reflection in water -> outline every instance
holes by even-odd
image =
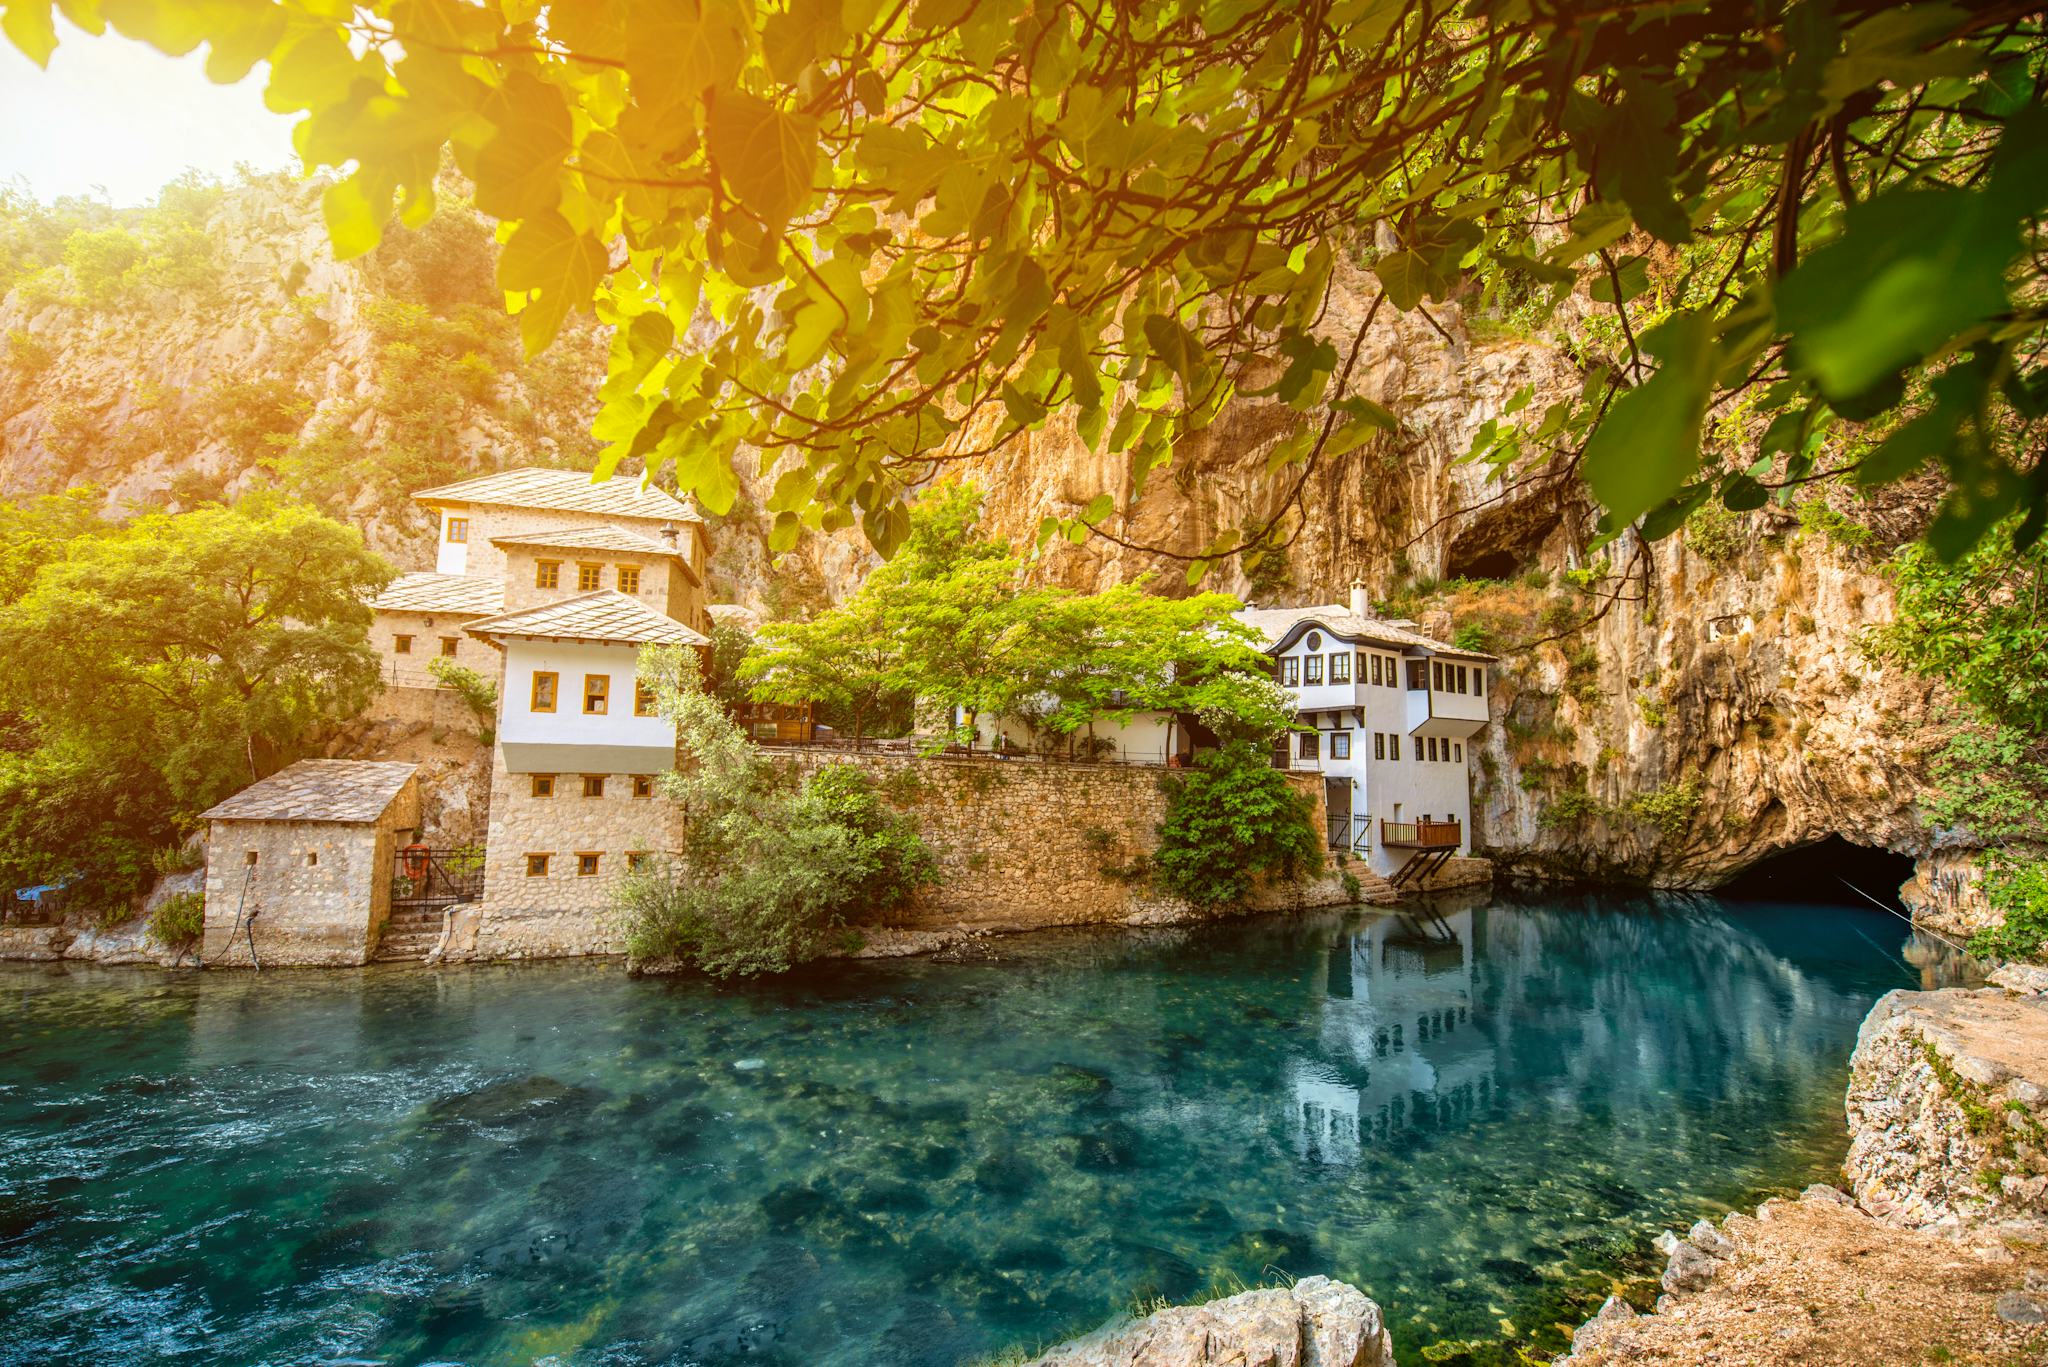
[[[1216,1282],[1319,1271],[1359,1282],[1387,1306],[1404,1354],[1443,1338],[1498,1336],[1503,1319],[1547,1327],[1569,1296],[1596,1295],[1656,1229],[1826,1175],[1843,1152],[1840,1096],[1856,1025],[1879,992],[1916,983],[1882,914],[1679,899],[1554,898],[1446,901],[1424,916],[1351,915],[1141,933],[1043,935],[1006,942],[1001,964],[848,964],[742,989],[641,981],[595,966],[182,976],[114,971],[0,971],[0,1362],[283,1362],[358,1357],[399,1362],[946,1364],[1083,1328],[1141,1296],[1195,1297]]]

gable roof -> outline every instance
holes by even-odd
[[[246,788],[201,814],[203,820],[300,821],[364,824],[377,822],[418,768],[412,763],[315,759],[302,760]]]
[[[1342,605],[1321,605],[1281,609],[1244,609],[1232,615],[1259,633],[1268,652],[1281,648],[1309,626],[1319,626],[1332,635],[1348,641],[1367,641],[1388,647],[1449,657],[1491,661],[1498,657],[1477,651],[1460,649],[1393,623],[1356,614]]]
[[[682,556],[680,548],[656,537],[623,528],[599,526],[502,535],[490,538],[493,545],[543,547],[601,551],[654,556]]]
[[[616,477],[597,483],[584,471],[543,467],[521,467],[416,492],[411,497],[424,503],[474,504],[580,512],[660,521],[703,522],[695,507],[658,488],[643,485],[634,477]]]
[[[708,645],[708,638],[672,618],[663,615],[635,597],[604,589],[467,624],[468,633],[486,639],[558,639],[633,644],[655,643],[662,644]]]
[[[500,614],[504,610],[502,581],[490,578],[429,572],[417,572],[402,575],[368,603],[374,610],[485,616]]]

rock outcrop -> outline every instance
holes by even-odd
[[[1994,987],[1975,991],[1892,992],[1874,1007],[1859,1033],[1846,1102],[1852,1141],[1844,1169],[1864,1210],[1905,1227],[1941,1227],[2048,1218],[2048,1022],[2048,998]]]
[[[1134,1321],[1115,1323],[1036,1358],[1028,1367],[1394,1367],[1393,1349],[1378,1306],[1353,1286],[1316,1275],[1287,1288],[1252,1290],[1201,1305],[1168,1308]]]
[[[1571,1349],[1553,1367],[1602,1367],[1653,1362],[1668,1367],[1797,1363],[1812,1367],[1868,1367],[1872,1364],[2038,1362],[2048,1345],[2043,1289],[2048,1287],[2048,1258],[2038,1241],[2008,1241],[1987,1230],[1929,1232],[1900,1230],[1873,1217],[1836,1189],[1816,1185],[1796,1200],[1767,1200],[1752,1216],[1737,1214],[1671,1241],[1671,1264],[1654,1314],[1642,1314],[1615,1298],[1575,1333]]]

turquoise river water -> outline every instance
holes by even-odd
[[[894,1364],[941,1367],[1048,1342],[1148,1300],[1315,1272],[1356,1281],[1386,1306],[1404,1357],[1447,1340],[1511,1338],[1555,1352],[1554,1320],[1643,1268],[1655,1231],[1831,1175],[1845,1147],[1840,1099],[1858,1021],[1881,992],[1920,980],[1899,956],[1903,926],[1877,911],[1660,899],[1497,899],[1429,920],[1356,914],[1155,931],[1045,934],[999,942],[996,963],[841,963],[767,985],[635,980],[609,964],[254,974],[9,968],[0,980],[0,1364]]]

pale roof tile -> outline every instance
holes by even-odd
[[[412,763],[314,759],[302,760],[246,788],[201,814],[204,820],[295,821],[365,824],[377,821],[418,769]]]
[[[411,496],[422,502],[440,504],[471,504],[570,511],[664,521],[699,522],[704,520],[693,505],[653,486],[644,487],[636,477],[617,477],[596,483],[586,471],[526,466],[416,492]]]
[[[485,638],[571,639],[607,642],[709,645],[708,638],[631,596],[607,589],[501,615],[467,625],[470,634]]]
[[[1425,650],[1431,653],[1468,659],[1493,660],[1498,657],[1482,652],[1461,649],[1389,622],[1355,614],[1344,605],[1321,605],[1304,607],[1273,609],[1244,609],[1232,615],[1259,633],[1267,649],[1273,648],[1296,627],[1311,620],[1346,640],[1366,640],[1384,645]]]
[[[501,546],[543,547],[657,556],[682,557],[682,549],[657,538],[623,528],[607,527],[586,527],[503,535],[490,538],[493,544]]]
[[[491,578],[426,572],[404,574],[369,602],[374,610],[485,616],[495,615],[504,611],[502,581]]]

